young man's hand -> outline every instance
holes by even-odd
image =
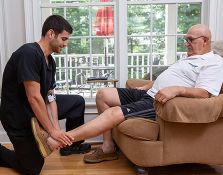
[[[64,131],[55,129],[54,130],[50,132],[50,136],[54,139],[58,141],[64,145],[71,145],[73,142],[74,138],[69,134]]]

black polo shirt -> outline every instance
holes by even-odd
[[[21,46],[18,50],[14,52],[6,65],[3,75],[2,87],[1,102],[1,121],[8,125],[9,127],[17,129],[23,129],[29,127],[30,129],[30,119],[34,114],[29,103],[26,95],[24,86],[23,82],[28,80],[33,81],[40,83],[40,93],[44,100],[46,99],[47,93],[49,89],[53,89],[55,86],[55,71],[56,69],[55,62],[50,54],[48,58],[48,66],[45,59],[44,54],[38,43],[28,43]]]

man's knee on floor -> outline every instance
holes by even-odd
[[[39,163],[35,163],[35,166],[30,166],[32,167],[27,166],[24,168],[23,169],[21,165],[20,169],[21,168],[20,170],[21,174],[28,175],[39,175],[40,174],[44,164],[44,160],[42,161],[37,162]]]

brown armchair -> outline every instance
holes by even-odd
[[[167,102],[163,105],[155,101],[155,107],[157,115],[156,121],[140,118],[131,118],[123,122],[115,128],[112,131],[113,138],[120,149],[127,158],[136,165],[140,167],[150,167],[185,163],[218,164],[223,164],[223,93],[218,96],[205,99],[197,99],[193,98],[177,97]],[[144,83],[150,83],[152,86],[152,82],[148,80],[128,80],[125,87],[132,88],[142,85]]]
[[[220,96],[203,99],[177,97],[168,101],[165,105],[155,102],[155,107],[157,116],[156,121],[140,118],[132,118],[125,121],[113,129],[112,134],[116,143],[127,158],[136,165],[140,167],[150,167],[186,163],[197,163],[214,165],[223,164],[223,89],[222,87]],[[142,86],[143,84],[148,83],[152,86],[153,81],[145,80],[137,80],[133,79],[126,82],[126,88],[132,88]],[[223,41],[212,42],[212,50],[223,57]],[[142,168],[138,170],[143,170]]]

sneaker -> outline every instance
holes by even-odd
[[[91,145],[88,143],[81,143],[83,144],[75,145],[76,144],[69,146],[65,147],[60,149],[60,155],[63,156],[67,156],[73,154],[83,154],[89,152],[91,149]]]
[[[50,147],[47,143],[47,139],[49,136],[49,135],[39,124],[39,123],[35,117],[32,117],[31,122],[31,123],[33,134],[37,143],[39,150],[41,154],[44,158],[48,156],[52,153],[52,151]]]
[[[117,152],[109,153],[104,153],[101,147],[98,147],[93,153],[86,155],[85,155],[83,160],[85,161],[83,162],[90,163],[98,163],[104,161],[114,160],[118,159],[118,155]]]

